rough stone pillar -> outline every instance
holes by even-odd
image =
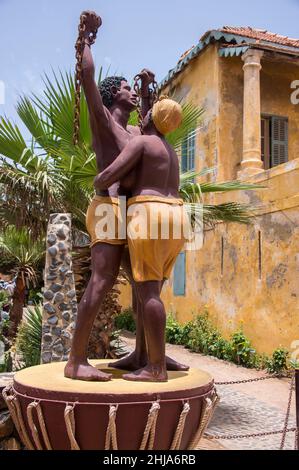
[[[241,164],[241,169],[238,173],[238,178],[243,179],[247,177],[260,172],[263,167],[263,163],[261,159],[261,115],[260,92],[260,79],[261,59],[263,51],[253,49],[249,49],[242,57],[244,64],[243,68],[244,72],[244,94],[243,117],[243,154]]]
[[[55,361],[62,361],[67,360],[70,349],[77,312],[77,305],[74,278],[72,268],[71,251],[72,247],[71,238],[71,214],[60,213],[50,214],[47,232],[47,241],[46,262],[44,276],[44,290],[42,336],[41,363],[47,363]]]

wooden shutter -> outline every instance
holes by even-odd
[[[186,280],[186,256],[185,252],[181,252],[178,256],[174,267],[174,275],[173,288],[173,292],[175,296],[184,296],[185,294]]]
[[[288,122],[286,118],[272,117],[272,125],[271,132],[272,136],[271,141],[271,167],[284,163],[288,161]]]
[[[188,145],[186,137],[182,142],[181,149],[181,169],[182,173],[184,173],[188,171]]]

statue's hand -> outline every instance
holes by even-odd
[[[86,35],[90,35],[92,33],[96,33],[98,29],[101,25],[102,24],[102,20],[100,16],[98,16],[95,12],[91,11],[83,11],[81,14],[81,18],[83,18],[83,22],[85,26],[85,31]]]
[[[148,69],[142,69],[142,71],[137,75],[140,77],[141,81],[141,87],[142,89],[146,89],[149,85],[155,81],[155,74]]]

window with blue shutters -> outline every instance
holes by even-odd
[[[186,283],[186,254],[185,252],[181,252],[178,256],[174,267],[173,286],[173,294],[176,296],[183,296],[185,295]]]
[[[181,170],[183,173],[188,171],[192,171],[195,170],[195,143],[196,131],[192,131],[182,142],[181,147]]]

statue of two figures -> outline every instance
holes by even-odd
[[[86,222],[91,241],[92,275],[78,308],[78,316],[69,359],[65,368],[65,377],[82,380],[108,381],[112,376],[88,364],[87,345],[94,320],[107,293],[114,285],[121,265],[125,270],[131,282],[134,315],[136,323],[136,349],[124,358],[110,364],[109,366],[127,371],[122,377],[126,380],[160,382],[167,381],[167,370],[187,371],[188,367],[166,356],[165,351],[165,332],[166,316],[161,294],[164,280],[168,278],[177,256],[183,247],[186,237],[187,218],[182,200],[179,195],[179,163],[175,150],[166,142],[165,135],[181,125],[182,111],[179,104],[165,96],[157,97],[154,73],[144,69],[135,77],[140,85],[132,89],[124,77],[115,76],[106,78],[97,86],[94,77],[95,70],[91,50],[98,30],[102,23],[101,18],[93,12],[86,11],[80,16],[79,35],[76,45],[77,57],[76,78],[77,98],[76,102],[74,143],[78,144],[78,127],[79,120],[78,99],[81,83],[87,101],[98,170],[99,172],[94,181],[95,195],[87,211]],[[140,126],[128,125],[130,113],[138,107]]]

